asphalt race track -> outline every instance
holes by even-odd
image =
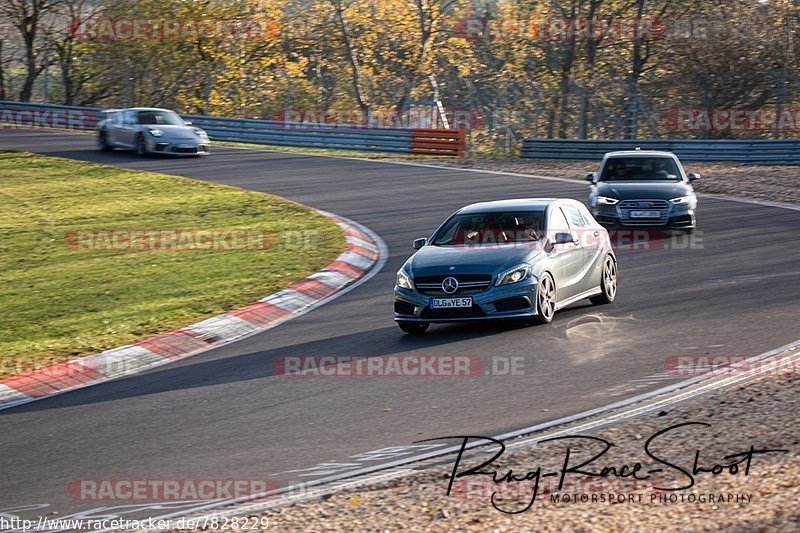
[[[84,479],[269,479],[284,485],[310,479],[347,467],[313,468],[321,462],[359,464],[358,454],[446,435],[493,435],[557,418],[655,389],[680,379],[665,374],[665,360],[672,355],[725,354],[755,355],[800,339],[800,212],[703,197],[699,210],[700,240],[695,248],[619,252],[620,290],[616,304],[600,307],[580,304],[557,314],[552,325],[526,328],[489,325],[434,325],[424,337],[405,337],[393,322],[391,292],[395,273],[411,252],[412,239],[427,235],[452,211],[470,202],[503,198],[566,196],[586,201],[587,185],[503,175],[216,147],[210,157],[198,159],[140,158],[125,152],[101,153],[90,135],[0,129],[0,147],[190,177],[279,195],[355,220],[378,233],[391,253],[385,268],[371,280],[333,302],[265,333],[149,372],[0,412],[0,513],[25,505],[50,504],[47,508],[18,513],[35,516],[57,510],[59,516],[112,504],[72,499],[66,492],[69,481]],[[406,354],[523,357],[524,371],[521,375],[453,377],[298,378],[272,375],[271,361],[282,355],[382,356]]]

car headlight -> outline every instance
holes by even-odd
[[[524,264],[513,268],[505,272],[498,276],[498,279],[495,285],[500,286],[512,284],[526,280],[531,276],[532,270],[530,265]]]
[[[397,274],[396,281],[396,285],[402,288],[410,290],[414,290],[415,288],[413,281],[410,276],[403,271],[403,270],[399,270]]]
[[[207,133],[203,130],[199,129],[195,129],[194,132],[197,136],[202,138],[207,137]]]
[[[675,205],[687,205],[691,203],[695,198],[695,196],[691,195],[687,196],[686,196],[674,198],[670,200],[671,203]]]
[[[153,128],[148,130],[148,133],[154,137],[160,137],[164,134],[163,133],[161,130]]]
[[[611,198],[610,197],[598,196],[597,198],[597,202],[598,204],[607,205],[614,205],[618,203],[619,203],[619,199]]]

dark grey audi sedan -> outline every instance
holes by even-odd
[[[697,206],[697,199],[690,182],[700,178],[698,174],[686,174],[677,156],[670,152],[636,150],[606,153],[597,173],[589,173],[585,179],[593,184],[588,203],[595,218],[603,225],[612,228],[624,228],[631,227],[682,230],[690,234],[696,227],[695,211]]]
[[[617,292],[617,263],[607,232],[580,202],[567,199],[518,199],[474,204],[464,207],[449,217],[430,237],[414,240],[414,248],[418,250],[398,271],[394,291],[395,320],[405,333],[424,333],[432,323],[496,319],[518,320],[528,323],[549,323],[557,310],[587,297],[594,305],[613,302]]]

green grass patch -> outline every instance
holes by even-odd
[[[140,340],[155,334],[179,328],[251,302],[283,288],[325,266],[345,248],[344,236],[334,222],[305,207],[275,196],[176,177],[16,152],[0,152],[0,376],[18,373]],[[124,238],[109,247],[93,238],[74,241],[74,235],[108,236],[95,230],[208,230],[223,232],[245,229],[259,236],[263,231],[273,235],[272,245],[253,250],[254,239],[236,241],[235,250],[204,249],[184,241],[181,246],[169,246],[169,239],[146,241],[143,251],[127,251]]]

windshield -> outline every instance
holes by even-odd
[[[140,125],[183,125],[184,123],[182,119],[175,113],[170,111],[140,111],[138,114],[138,120]]]
[[[599,181],[656,181],[660,180],[671,181],[676,181],[680,180],[680,174],[674,160],[668,157],[630,157],[628,158],[614,158],[608,159],[600,177]]]
[[[470,214],[456,215],[441,228],[432,239],[432,244],[439,246],[477,245],[529,242],[537,241],[540,237],[543,226],[543,212],[503,213]]]

